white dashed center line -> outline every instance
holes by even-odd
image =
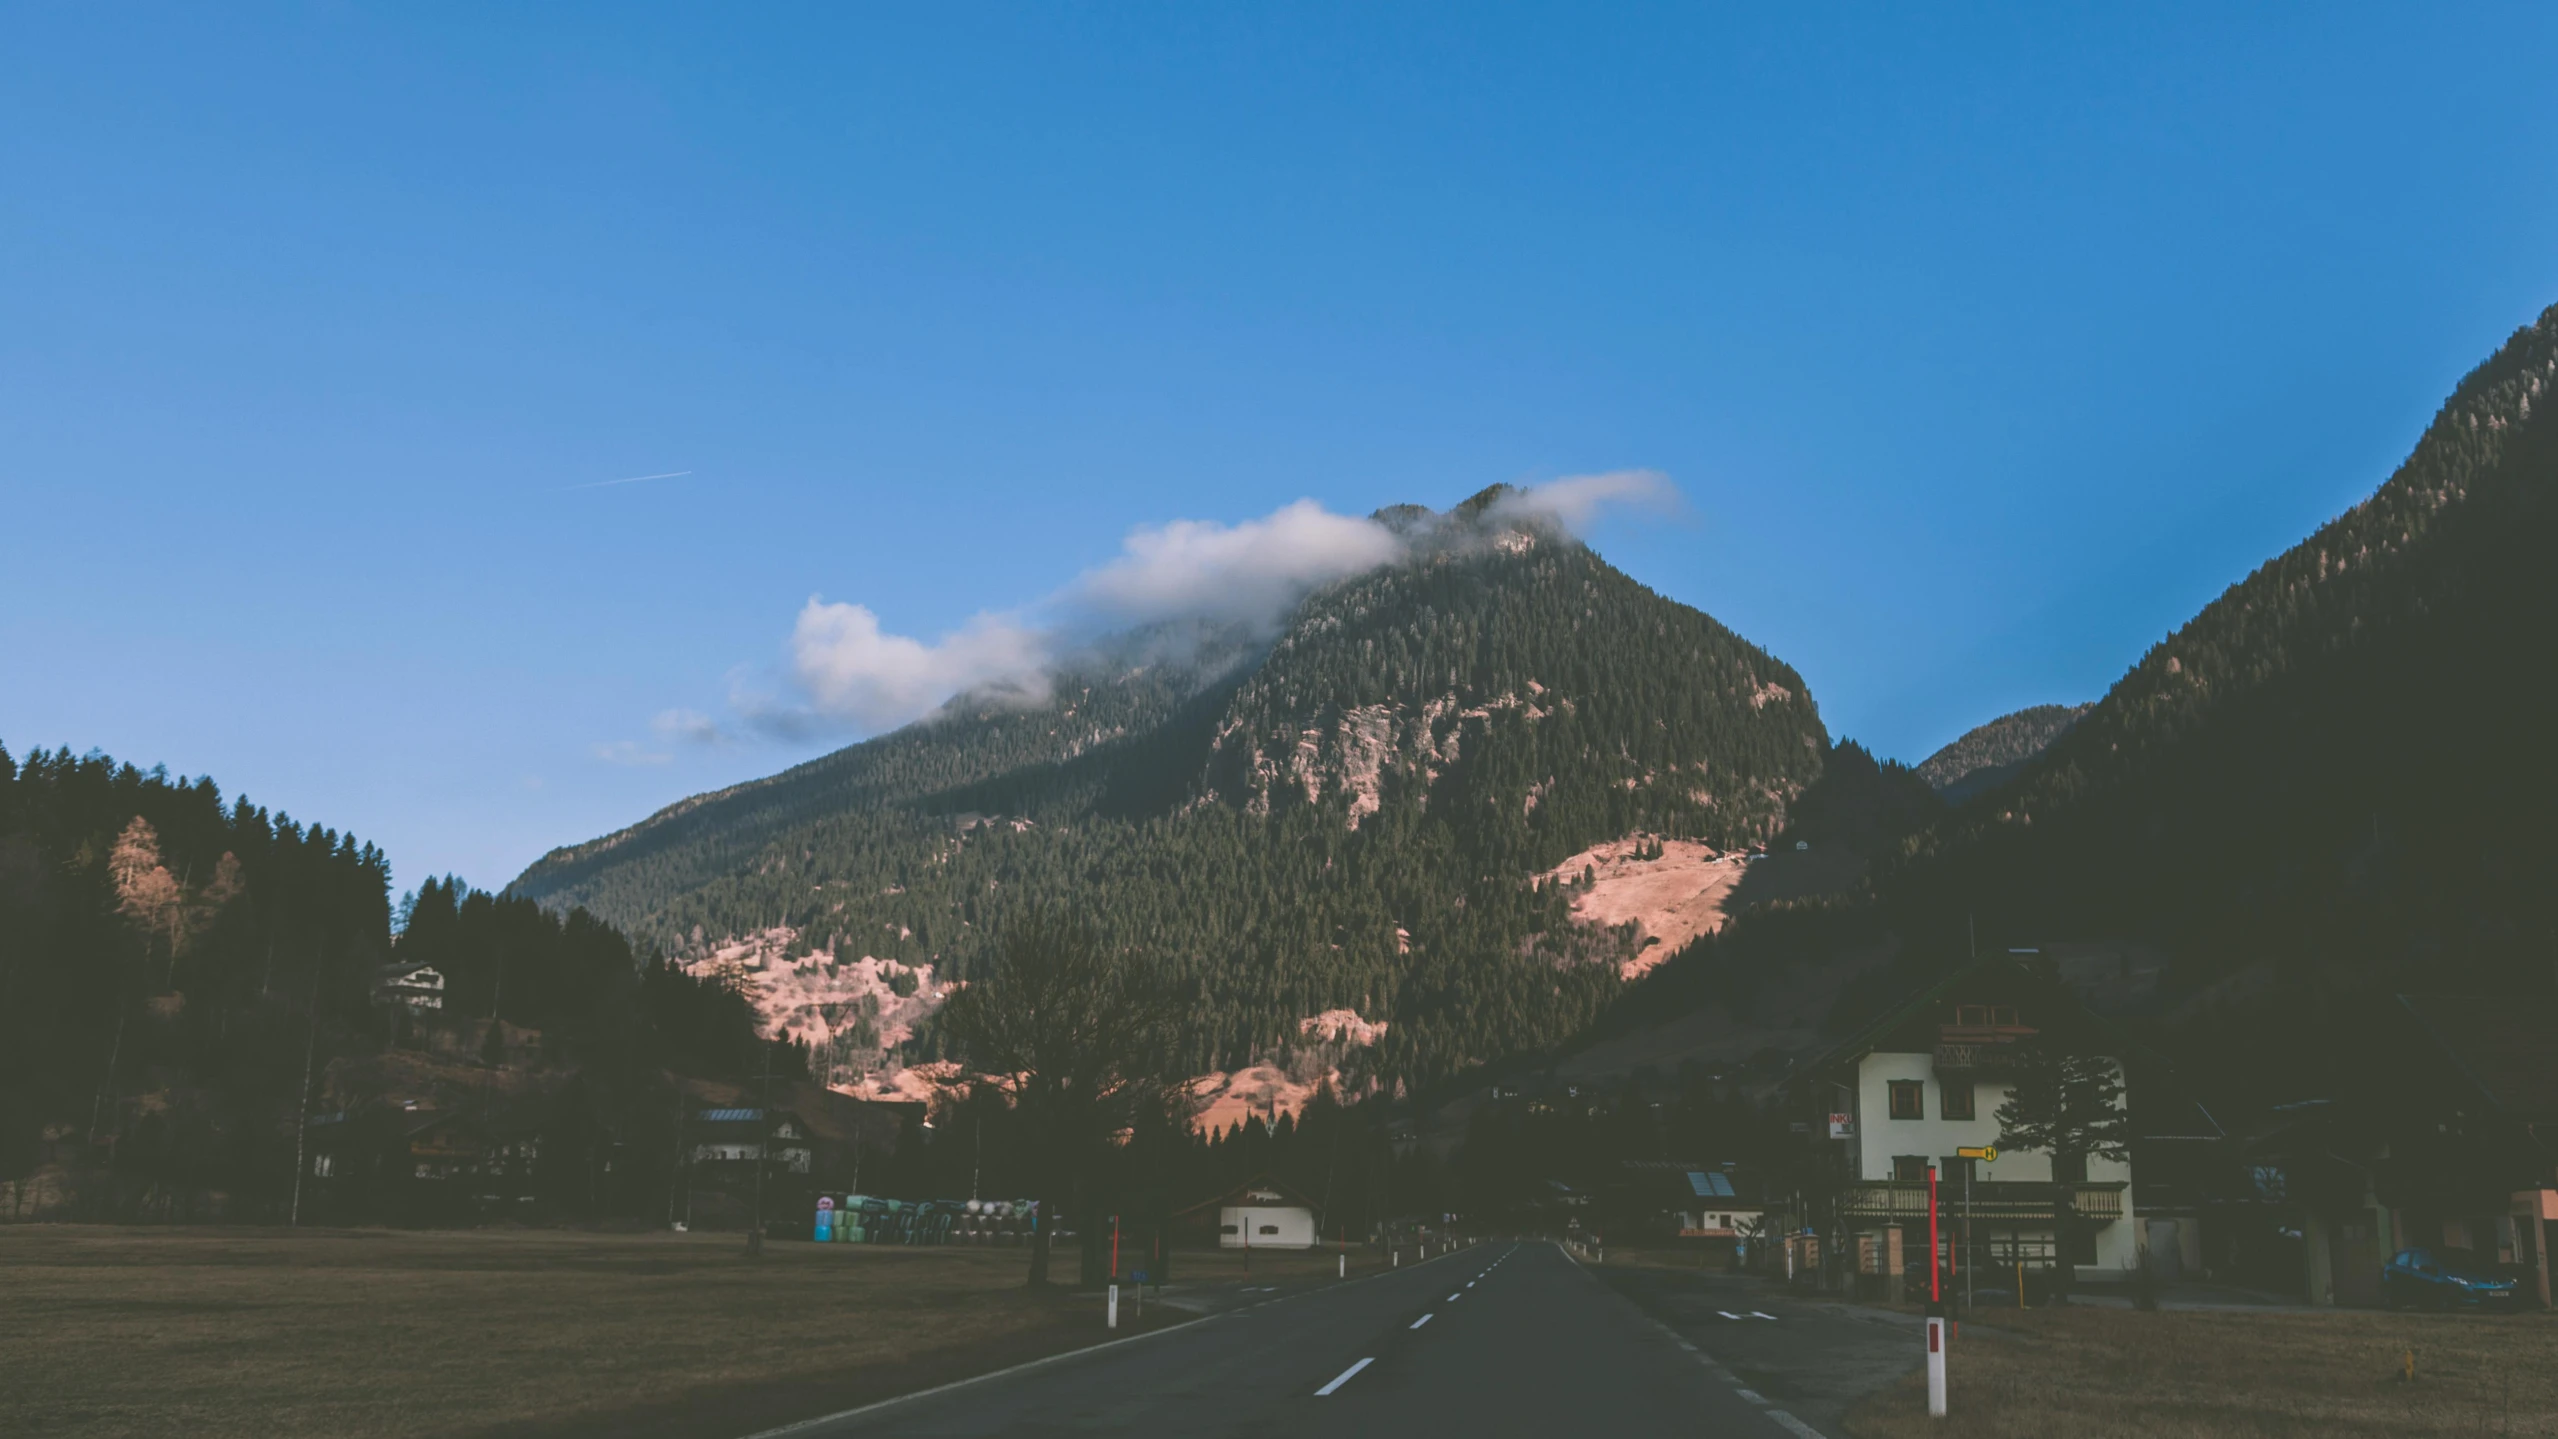
[[[1434,1316],[1430,1313],[1426,1313],[1407,1327],[1415,1330],[1427,1324]]]
[[[1372,1363],[1374,1357],[1367,1357],[1361,1359],[1316,1391],[1316,1397],[1328,1397]]]

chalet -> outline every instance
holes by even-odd
[[[1175,1229],[1203,1239],[1213,1214],[1216,1247],[1231,1249],[1308,1249],[1319,1243],[1321,1213],[1316,1205],[1288,1187],[1264,1176],[1176,1212],[1171,1217]]]
[[[2009,1096],[2011,1065],[2018,1046],[2031,1039],[2113,1059],[2119,1070],[2124,1047],[2035,959],[1995,956],[1966,966],[1816,1062],[1805,1074],[1803,1097],[1823,1116],[1836,1167],[1836,1226],[1867,1273],[1898,1272],[1889,1254],[1923,1266],[1929,1171],[1936,1169],[1948,1241],[1965,1232],[1985,1265],[2050,1268],[2066,1262],[2079,1278],[2116,1277],[2138,1258],[2131,1162],[2089,1157],[2056,1174],[2052,1155],[2008,1149],[1987,1163],[1962,1158],[1959,1149],[1997,1147],[2001,1134],[1996,1112]],[[2065,1198],[2078,1219],[2061,1234],[2054,1211]]]
[[[793,1111],[755,1107],[728,1107],[696,1110],[689,1116],[685,1131],[692,1165],[716,1171],[730,1166],[751,1170],[759,1159],[769,1161],[775,1171],[807,1176],[814,1166],[815,1154],[809,1125]]]

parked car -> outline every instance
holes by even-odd
[[[2519,1306],[2523,1292],[2518,1271],[2485,1260],[2472,1251],[2446,1248],[2412,1248],[2393,1255],[2383,1270],[2383,1301],[2388,1308],[2434,1308]]]

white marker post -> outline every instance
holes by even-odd
[[[1346,1251],[1339,1256],[1339,1271],[1337,1277],[1346,1279]]]
[[[1931,1163],[1928,1169],[1929,1231],[1929,1254],[1931,1270],[1931,1297],[1925,1312],[1928,1413],[1933,1418],[1944,1418],[1947,1413],[1946,1336],[1947,1322],[1941,1284],[1942,1269],[1938,1253],[1937,1167]]]
[[[1114,1330],[1118,1327],[1119,1295],[1120,1286],[1114,1281],[1108,1288],[1108,1314],[1107,1327]]]

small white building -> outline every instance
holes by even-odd
[[[1316,1206],[1282,1185],[1262,1177],[1183,1211],[1175,1219],[1204,1220],[1212,1211],[1216,1219],[1217,1247],[1225,1249],[1309,1249],[1320,1243],[1320,1215]]]
[[[376,1002],[403,1006],[415,1013],[440,1011],[443,1007],[446,981],[441,973],[428,964],[386,965],[378,974],[375,987]]]

